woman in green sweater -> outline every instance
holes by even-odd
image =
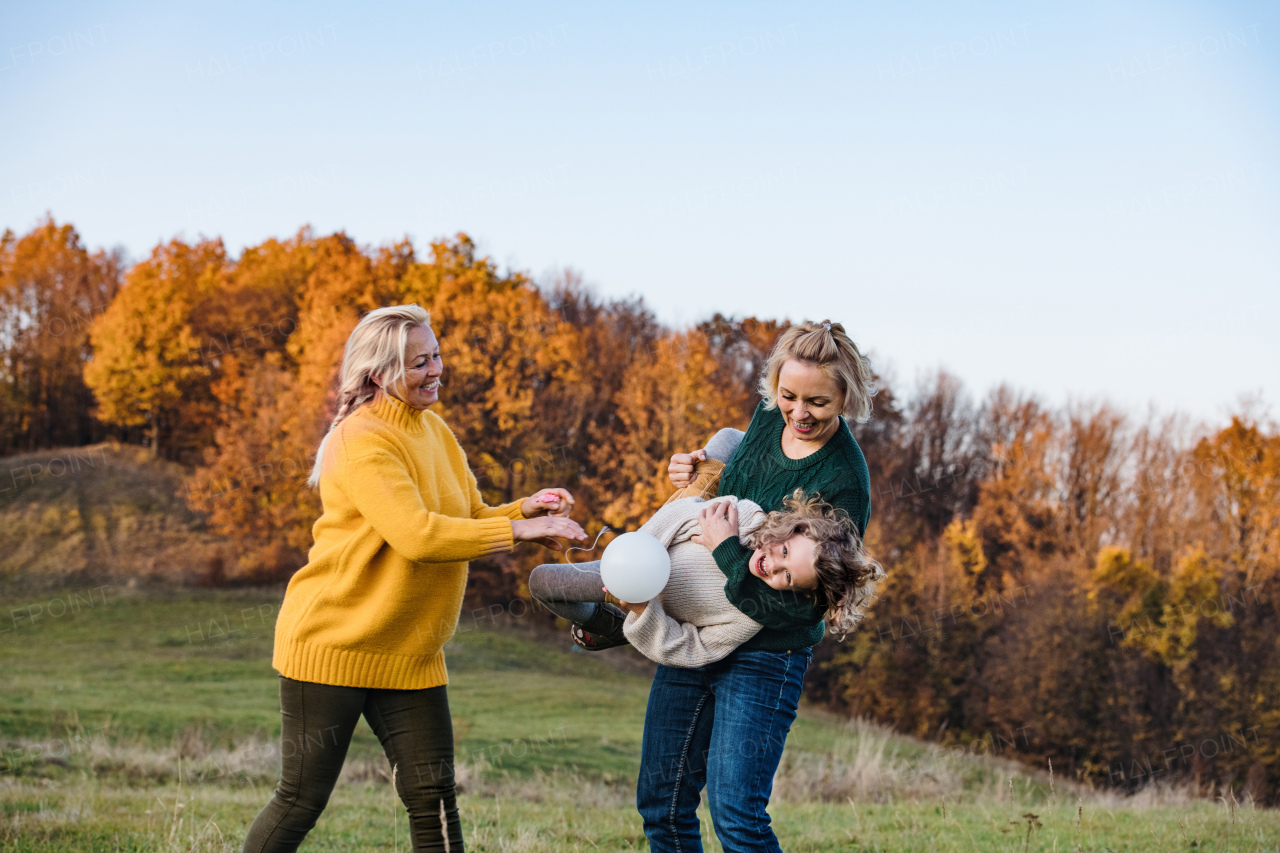
[[[728,600],[765,628],[722,660],[697,668],[658,667],[648,700],[637,799],[651,851],[702,850],[696,813],[702,787],[707,787],[712,820],[724,851],[780,851],[767,811],[772,782],[798,703],[812,648],[824,636],[823,614],[829,603],[799,589],[776,589],[767,582],[771,568],[751,565],[751,552],[739,542],[736,509],[724,501],[703,512],[699,541],[711,549],[725,577]],[[725,462],[718,493],[752,500],[766,511],[778,510],[798,487],[847,512],[863,537],[869,517],[870,480],[865,459],[845,421],[865,422],[870,415],[873,388],[869,363],[838,323],[800,323],[783,333],[766,363],[760,387],[762,399],[745,434],[722,430],[707,448],[673,456],[669,468],[673,486],[688,487],[698,462],[717,455]]]

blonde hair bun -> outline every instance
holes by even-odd
[[[843,394],[842,416],[857,423],[869,421],[872,409],[871,399],[876,393],[870,359],[863,355],[840,323],[825,320],[820,323],[804,322],[791,326],[780,335],[764,366],[759,389],[768,409],[777,407],[779,375],[782,367],[790,359],[817,366],[837,381]]]

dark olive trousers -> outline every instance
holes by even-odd
[[[381,743],[395,772],[396,790],[408,811],[412,851],[463,851],[462,831],[455,798],[453,733],[445,686],[416,690],[352,688],[297,681],[280,676],[282,773],[272,798],[253,823],[243,847],[244,853],[282,853],[296,850],[324,810],[342,767],[354,729],[362,713]]]

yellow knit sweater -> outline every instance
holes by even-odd
[[[469,560],[513,548],[511,520],[523,518],[519,501],[496,507],[485,506],[464,452],[441,417],[381,394],[341,422],[326,442],[320,484],[323,513],[313,527],[314,542],[306,563],[289,581],[276,626],[273,667],[289,679],[333,685],[416,690],[449,683],[441,646],[454,634],[461,608]]]

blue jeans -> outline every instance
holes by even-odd
[[[795,718],[804,675],[812,655],[811,648],[782,652],[738,649],[722,660],[700,668],[678,668],[659,665],[650,693],[646,715],[637,802],[651,850],[690,853],[703,850],[696,813],[702,788],[706,786],[714,829],[726,853],[781,853],[767,810],[773,780],[791,724]]]

